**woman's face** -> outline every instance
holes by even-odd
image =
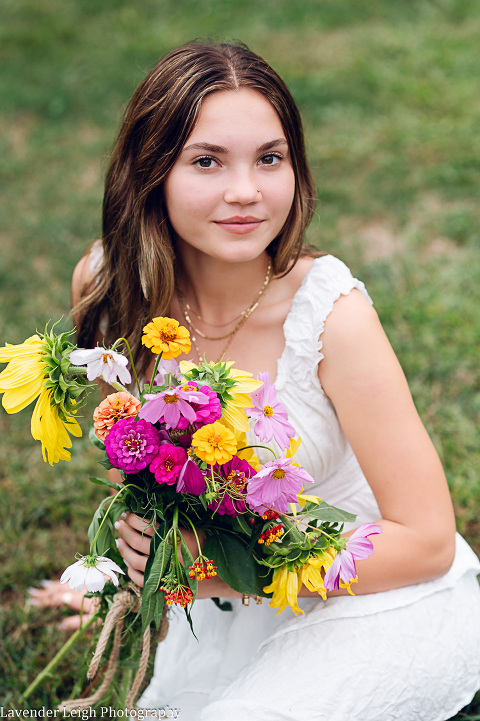
[[[238,91],[218,91],[207,96],[203,102],[197,123],[165,181],[165,198],[170,221],[177,236],[181,253],[193,253],[200,261],[200,256],[208,256],[227,262],[241,262],[257,258],[278,234],[287,219],[294,198],[295,180],[289,149],[283,129],[276,111],[264,96],[254,90],[242,89]]]

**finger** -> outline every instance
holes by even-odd
[[[120,536],[120,538],[124,540],[126,544],[139,553],[144,554],[148,556],[150,548],[151,539],[151,535],[146,535],[134,529],[126,522],[122,520],[116,522],[115,526]]]
[[[149,519],[142,518],[136,515],[137,514],[128,513],[120,518],[128,525],[134,529],[146,535],[153,536],[154,530]]]
[[[130,569],[144,573],[148,557],[146,555],[139,553],[121,538],[117,540],[117,548]]]
[[[77,630],[88,622],[92,616],[92,614],[84,614],[82,615],[78,615],[67,617],[57,624],[57,628],[67,631],[72,631]],[[101,622],[99,618],[99,623]]]
[[[137,571],[134,568],[130,567],[128,569],[128,575],[133,582],[138,586],[142,588],[143,588],[144,584],[144,574]]]

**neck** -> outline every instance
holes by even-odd
[[[269,261],[268,254],[265,252],[251,261],[234,263],[226,262],[217,259],[202,257],[180,256],[177,277],[177,285],[184,297],[206,321],[219,324],[232,318],[243,311],[254,299],[255,294],[258,293],[265,279]]]

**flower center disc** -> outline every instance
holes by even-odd
[[[270,417],[274,415],[274,411],[272,407],[268,405],[266,405],[265,407],[264,405],[263,411],[265,416]]]
[[[165,403],[170,404],[178,403],[177,402],[178,398],[176,394],[171,394],[173,395],[165,395],[164,398]]]
[[[284,478],[286,474],[284,470],[282,469],[277,469],[273,472],[272,476],[273,478],[278,479],[282,479]]]

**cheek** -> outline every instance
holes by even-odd
[[[190,177],[184,175],[183,177],[175,177],[168,178],[165,184],[165,198],[168,213],[171,221],[175,218],[184,223],[188,221],[188,217],[191,217],[204,215],[214,200],[212,190],[208,184],[200,184]]]

